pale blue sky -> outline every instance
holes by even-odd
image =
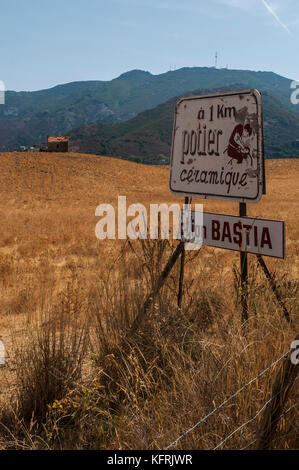
[[[82,80],[110,80],[129,70],[142,69],[156,74],[165,72],[171,68],[180,68],[186,66],[213,66],[216,49],[219,55],[219,66],[239,69],[270,70],[293,79],[299,79],[299,0],[50,0],[0,0],[1,9],[0,22],[0,80],[5,81],[6,89],[23,90],[33,90],[46,88],[66,82]]]

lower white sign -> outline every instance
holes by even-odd
[[[201,227],[195,227],[195,213],[193,210],[192,215],[192,227],[186,228],[187,232],[190,238],[190,231],[194,233],[197,232],[197,239],[199,236],[198,231],[202,230],[202,244],[208,246],[238,251],[245,251],[249,253],[278,258],[285,258],[285,222],[281,221],[233,216],[222,214],[218,214],[203,212],[203,222]],[[192,243],[196,243],[196,237],[192,240],[188,238]]]

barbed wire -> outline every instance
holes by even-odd
[[[278,392],[269,399],[256,414],[255,416],[244,423],[235,430],[227,437],[218,444],[213,450],[217,450],[220,447],[235,434],[242,429],[247,425],[254,421],[263,411],[271,401],[283,392],[287,387],[292,386],[299,376],[298,376],[290,383],[289,383]]]
[[[292,350],[291,348],[279,358],[270,365],[247,383],[229,397],[218,406],[214,408],[214,409],[201,419],[194,425],[182,434],[174,441],[163,450],[167,450],[176,445],[179,441],[197,428],[201,424],[207,419],[224,406],[234,398],[248,386],[254,382],[267,372],[278,363],[288,355]]]
[[[298,407],[297,406],[297,403],[296,403],[293,405],[287,410],[283,413],[275,420],[272,422],[275,423],[278,421],[290,411],[294,408]],[[257,438],[256,438],[240,450],[245,450],[255,443],[257,440]]]

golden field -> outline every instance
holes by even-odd
[[[95,236],[95,208],[102,203],[112,203],[116,208],[118,195],[127,196],[127,203],[144,203],[182,202],[180,198],[170,194],[168,187],[169,171],[167,167],[143,166],[121,160],[82,154],[0,153],[1,220],[0,235],[0,338],[6,346],[7,364],[0,369],[0,448],[32,448],[163,449],[213,408],[288,350],[298,331],[299,205],[299,160],[274,160],[266,162],[267,193],[258,204],[248,205],[248,215],[285,220],[287,229],[287,260],[266,260],[277,281],[282,296],[292,318],[292,324],[287,323],[256,263],[255,256],[250,257],[249,323],[243,331],[237,285],[239,253],[203,247],[194,260],[187,256],[184,300],[181,311],[176,307],[178,265],[151,308],[144,324],[136,337],[128,337],[126,333],[167,260],[171,247],[166,242],[141,243],[97,240]],[[179,442],[174,448],[210,449],[257,413],[270,396],[271,388],[278,370],[277,366]],[[281,420],[273,448],[298,448],[298,409],[294,406],[299,393],[295,383],[288,402],[292,410]],[[222,448],[240,450],[254,440],[261,416],[227,441]],[[211,200],[204,203],[204,211],[238,214],[238,204]]]

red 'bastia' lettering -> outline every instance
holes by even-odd
[[[256,226],[252,226],[245,224],[242,226],[241,220],[237,223],[231,224],[227,221],[224,221],[222,227],[220,221],[216,220],[211,220],[211,235],[212,241],[217,241],[226,242],[231,244],[234,243],[241,247],[243,243],[243,237],[245,237],[245,242],[247,246],[258,247],[258,243],[260,240],[260,248],[269,247],[267,248],[272,249],[272,243],[270,231],[268,227],[263,227],[261,234]]]

